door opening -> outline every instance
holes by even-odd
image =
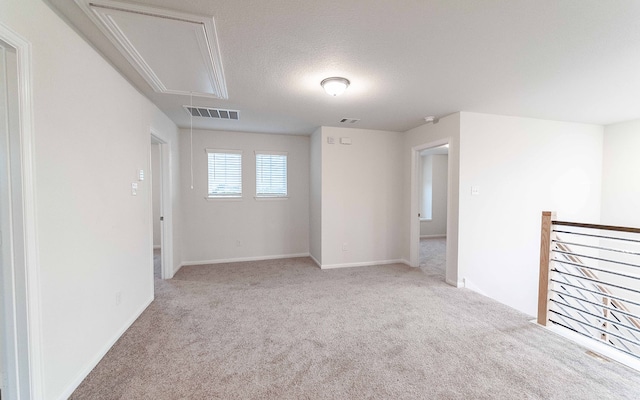
[[[446,280],[446,248],[447,226],[448,178],[448,144],[430,148],[419,151],[418,168],[419,241],[419,266],[427,273],[441,277],[443,281]]]
[[[154,267],[154,276],[158,279],[171,279],[174,273],[173,262],[173,223],[171,183],[170,152],[170,145],[155,132],[151,132],[149,169],[151,178],[151,197],[150,202],[152,218],[152,242],[151,257]]]
[[[151,166],[150,170],[152,203],[153,249],[154,279],[162,279],[162,216],[160,212],[161,204],[161,180],[162,172],[160,166],[160,144],[152,141],[151,146]]]
[[[410,239],[410,266],[422,268],[427,273],[441,277],[443,281],[447,280],[447,272],[454,267],[447,256],[450,243],[447,239],[450,221],[450,186],[451,168],[448,155],[449,139],[443,139],[413,147],[411,153],[411,208]]]

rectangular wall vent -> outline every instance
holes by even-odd
[[[342,123],[348,123],[352,124],[356,123],[360,121],[360,119],[352,118],[344,118],[339,121]]]
[[[199,107],[193,107],[185,105],[184,107],[187,112],[191,115],[195,117],[202,117],[219,119],[230,120],[239,120],[240,111],[236,110],[230,110],[213,108]]]

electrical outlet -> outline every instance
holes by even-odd
[[[121,304],[122,296],[122,295],[121,291],[117,291],[115,295],[115,305],[118,306]]]
[[[349,251],[348,248],[348,243],[344,242],[346,243],[343,243],[342,247],[342,251],[344,252]]]
[[[237,247],[241,247],[242,245],[242,244],[241,240],[236,240],[236,245]]]

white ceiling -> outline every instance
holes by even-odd
[[[361,118],[360,122],[349,127],[402,131],[424,124],[424,116],[442,116],[458,111],[468,111],[600,124],[608,124],[640,117],[640,0],[399,0],[393,1],[353,0],[300,1],[296,0],[248,1],[220,0],[140,0],[136,2],[198,15],[214,16],[229,99],[194,98],[194,105],[241,110],[241,121],[222,121],[194,118],[194,128],[301,134],[309,134],[318,126],[342,126],[339,121],[342,117]],[[189,127],[189,117],[182,106],[190,102],[187,96],[154,92],[149,85],[72,0],[46,0],[138,88],[181,127]],[[345,95],[333,98],[323,92],[319,81],[330,76],[344,76],[352,82]]]

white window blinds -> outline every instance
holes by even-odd
[[[256,197],[287,197],[287,153],[260,152],[256,152]]]
[[[217,150],[207,149],[208,159],[208,197],[242,197],[242,154],[240,151],[228,150]]]

